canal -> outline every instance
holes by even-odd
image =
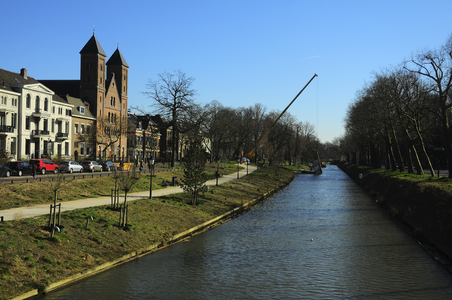
[[[351,179],[335,166],[328,166],[320,176],[298,175],[289,186],[251,211],[213,230],[194,237],[189,241],[141,258],[48,294],[45,299],[452,299],[452,276],[433,259],[377,206]]]

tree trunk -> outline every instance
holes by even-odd
[[[399,145],[396,133],[394,129],[392,129],[392,131],[396,147],[396,159],[399,165],[399,170],[400,172],[404,172],[405,170],[403,159],[401,154],[400,145]]]

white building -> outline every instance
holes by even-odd
[[[21,160],[27,160],[31,158],[36,158],[56,156],[71,157],[71,152],[72,105],[59,97],[51,90],[33,78],[27,76],[27,70],[22,68],[20,74],[0,69],[0,100],[3,99],[0,105],[0,151],[6,151],[12,159]]]

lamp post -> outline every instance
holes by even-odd
[[[154,164],[155,160],[154,157],[151,157],[149,162],[150,162],[151,167],[150,174],[150,190],[149,199],[152,199],[152,185],[153,177],[155,176],[154,173]]]
[[[247,167],[247,176],[248,174],[248,166],[249,162],[247,157],[246,161]]]

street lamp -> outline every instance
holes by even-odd
[[[246,161],[247,167],[247,176],[248,174],[248,167],[249,161],[247,157]]]
[[[151,157],[149,161],[150,165],[151,165],[150,176],[150,190],[149,199],[152,199],[152,185],[153,177],[155,176],[154,173],[154,164],[155,160],[154,157]]]

